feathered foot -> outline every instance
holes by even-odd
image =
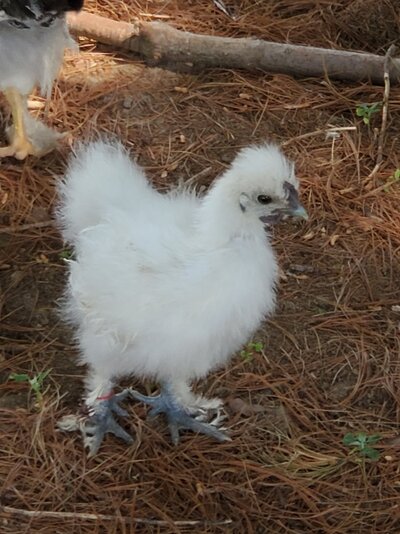
[[[130,390],[126,390],[121,393],[116,395],[112,394],[108,396],[97,398],[95,402],[89,408],[89,416],[67,416],[61,419],[57,424],[59,429],[68,432],[80,430],[83,436],[84,447],[88,450],[88,457],[93,457],[97,453],[106,433],[111,433],[120,438],[130,445],[133,441],[132,436],[125,431],[116,421],[113,414],[123,417],[129,416],[127,412],[119,406],[119,402],[123,400],[130,394]]]
[[[225,417],[221,414],[220,410],[217,411],[216,416],[210,423],[204,422],[207,412],[204,408],[188,408],[178,401],[176,397],[168,386],[164,386],[161,391],[160,395],[153,397],[143,395],[132,389],[131,394],[134,398],[147,404],[152,407],[149,414],[152,417],[164,413],[167,418],[172,441],[175,445],[178,444],[180,438],[179,434],[179,430],[186,429],[209,436],[221,442],[230,440],[232,439],[219,429],[218,426]]]

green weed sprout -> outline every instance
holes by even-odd
[[[73,256],[73,255],[72,251],[68,249],[65,249],[59,253],[59,258],[61,259],[68,260],[72,258]]]
[[[357,453],[359,457],[363,458],[367,458],[371,460],[376,461],[379,459],[380,455],[379,451],[373,447],[378,442],[382,439],[379,434],[369,435],[365,433],[361,432],[356,434],[350,433],[346,434],[343,439],[343,444],[352,449],[351,453]]]
[[[245,361],[251,361],[254,354],[255,353],[261,353],[263,349],[263,344],[260,342],[250,342],[240,353],[241,358]]]
[[[358,117],[362,117],[363,121],[366,125],[369,125],[371,121],[372,116],[378,112],[380,111],[382,105],[381,101],[373,104],[361,104],[357,106],[356,110],[356,114]]]
[[[24,374],[12,373],[9,375],[9,379],[21,383],[25,382],[28,383],[31,389],[36,397],[36,401],[39,406],[42,405],[43,401],[42,389],[43,383],[46,378],[50,373],[51,369],[48,370],[35,375],[31,378],[28,374]]]
[[[397,168],[395,172],[390,176],[389,177],[386,183],[383,188],[383,190],[388,193],[392,185],[400,182],[400,168]]]

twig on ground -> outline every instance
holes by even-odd
[[[383,155],[384,141],[386,130],[388,113],[390,90],[390,62],[392,57],[396,50],[396,46],[392,44],[387,51],[385,55],[384,66],[384,88],[382,112],[382,119],[380,131],[378,141],[378,145],[376,162],[375,166],[369,175],[366,181],[370,181],[376,174],[380,168],[382,163]]]
[[[28,510],[5,506],[0,506],[0,514],[2,515],[26,517],[39,519],[48,518],[57,519],[61,521],[67,519],[77,519],[89,521],[112,521],[115,523],[122,521],[125,523],[132,523],[159,526],[167,526],[171,525],[176,526],[220,526],[232,524],[232,520],[229,519],[218,521],[183,520],[173,521],[139,518],[135,517],[125,517],[109,515],[72,512],[38,511]]]
[[[317,130],[300,135],[287,140],[281,144],[282,147],[286,147],[295,141],[297,141],[311,137],[317,136],[323,134],[326,136],[333,135],[337,133],[348,131],[355,131],[357,128],[354,126],[350,126],[346,127],[331,127]]]
[[[212,171],[212,167],[209,166],[202,170],[197,173],[184,182],[185,187],[195,186],[205,177],[207,177]]]

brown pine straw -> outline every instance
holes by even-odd
[[[63,173],[71,148],[67,143],[41,160],[30,158],[23,163],[8,159],[0,162],[0,432],[0,531],[6,534],[139,533],[318,533],[341,534],[364,532],[383,534],[399,531],[399,494],[400,268],[400,185],[392,178],[399,165],[400,88],[391,86],[381,164],[372,181],[367,179],[375,165],[379,141],[374,129],[382,127],[379,113],[368,128],[356,115],[357,104],[382,101],[384,89],[367,84],[344,84],[321,80],[296,80],[284,76],[219,70],[189,77],[146,67],[82,39],[80,56],[68,56],[49,107],[47,122],[60,131],[69,131],[76,141],[103,135],[121,137],[160,189],[188,178],[204,188],[223,170],[240,147],[267,139],[278,141],[295,161],[310,218],[309,223],[288,223],[274,230],[273,239],[282,270],[277,312],[253,338],[264,343],[263,352],[234,357],[233,363],[197,386],[203,393],[225,398],[231,443],[217,444],[204,437],[185,434],[177,448],[171,445],[164,420],[146,420],[146,408],[138,403],[127,403],[126,429],[137,436],[131,448],[108,436],[96,458],[87,460],[79,436],[56,431],[56,422],[64,415],[76,412],[81,401],[85,369],[78,366],[71,331],[62,324],[56,308],[65,283],[65,247],[51,221],[55,201],[54,180]],[[230,3],[240,12],[235,22],[212,7],[211,1],[124,1],[87,1],[89,10],[120,20],[161,18],[182,29],[219,35],[247,36],[319,46],[341,46],[344,38],[351,43],[351,20],[345,28],[341,16],[352,2],[331,0],[262,2],[251,0]],[[380,435],[378,462],[364,461],[341,442],[348,432]],[[26,384],[8,380],[10,373],[36,374],[50,369],[39,404]],[[365,48],[383,38],[371,26],[365,34]],[[152,391],[153,385],[126,379],[124,384]],[[43,107],[33,105],[31,112],[43,117]],[[392,43],[379,41],[379,47],[386,51]]]

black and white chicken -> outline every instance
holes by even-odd
[[[11,156],[22,160],[28,155],[40,156],[54,148],[57,135],[43,124],[36,121],[29,114],[27,108],[27,97],[36,86],[40,86],[41,91],[48,99],[55,78],[62,62],[64,49],[73,45],[66,26],[65,12],[82,9],[83,0],[0,0],[0,90],[4,95],[10,107],[14,125],[8,131],[10,146],[0,148],[0,158]]]
[[[220,176],[204,196],[198,196],[193,191],[177,189],[163,195],[151,187],[142,169],[132,161],[120,145],[98,142],[81,148],[71,161],[66,176],[59,188],[61,198],[58,215],[64,238],[74,246],[75,259],[69,262],[69,276],[65,312],[76,328],[82,360],[89,368],[85,401],[90,416],[82,427],[84,442],[92,456],[96,453],[106,432],[110,432],[130,443],[131,437],[119,425],[112,414],[127,415],[117,403],[129,393],[114,395],[113,388],[119,378],[131,375],[160,382],[160,395],[147,397],[135,391],[128,391],[133,397],[150,405],[152,414],[166,413],[173,441],[178,442],[180,429],[190,429],[221,440],[229,439],[221,429],[197,418],[221,406],[220,399],[207,399],[191,392],[191,383],[224,364],[249,338],[274,308],[278,267],[266,227],[289,215],[307,218],[306,212],[298,198],[298,185],[293,166],[276,146],[269,144],[248,147],[239,153],[228,170]],[[76,421],[66,419],[59,426],[65,430],[77,429]]]

